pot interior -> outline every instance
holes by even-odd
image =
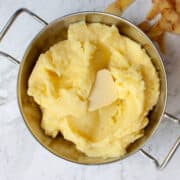
[[[158,52],[154,47],[151,41],[138,28],[122,18],[105,13],[97,12],[82,12],[63,17],[56,20],[47,26],[36,36],[27,49],[20,67],[18,79],[18,84],[17,88],[18,94],[18,100],[21,112],[27,126],[35,138],[45,147],[50,151],[56,155],[60,157],[77,163],[90,164],[100,164],[122,159],[139,150],[153,133],[158,126],[165,108],[167,88],[166,87],[166,77],[163,64],[160,57]],[[40,126],[41,116],[41,112],[39,106],[34,102],[33,98],[27,95],[28,79],[33,68],[40,54],[46,51],[51,46],[61,40],[65,40],[67,37],[67,29],[69,24],[77,22],[84,20],[89,23],[97,22],[102,23],[109,25],[115,24],[119,29],[120,33],[121,33],[140,43],[146,50],[149,55],[152,59],[152,61],[155,66],[160,78],[160,95],[158,103],[150,113],[149,116],[150,121],[148,125],[145,129],[145,133],[143,137],[139,139],[134,143],[129,146],[127,150],[127,154],[123,157],[109,158],[106,159],[102,158],[91,158],[80,152],[76,149],[74,144],[66,140],[60,135],[59,135],[54,139],[44,134],[44,133]]]

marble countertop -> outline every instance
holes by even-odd
[[[65,161],[53,155],[45,149],[41,147],[31,135],[25,125],[19,111],[16,98],[16,84],[18,69],[18,65],[11,64],[4,58],[0,57],[0,180],[25,180],[40,179],[47,180],[51,179],[56,180],[62,180],[66,179],[81,180],[111,179],[118,180],[161,180],[159,179],[167,180],[171,179],[176,180],[180,180],[180,153],[179,149],[166,168],[162,171],[157,170],[153,162],[145,157],[139,152],[122,161],[106,165],[90,166],[79,165]],[[13,12],[21,7],[25,7],[36,13],[49,22],[63,15],[74,12],[86,10],[98,10],[102,11],[112,0],[43,0],[5,0],[7,1],[0,0],[0,30]],[[180,117],[180,79],[180,53],[179,49],[180,45],[180,37],[168,33],[166,37],[167,54],[163,56],[168,79],[168,101],[166,111]],[[17,20],[0,45],[0,49],[11,54],[20,60],[27,46],[30,41],[43,26],[34,21],[27,15],[23,13]],[[162,161],[171,146],[179,135],[180,130],[179,126],[165,119],[164,118],[158,131],[147,144],[145,149]],[[144,19],[145,15],[151,4],[150,0],[139,0],[127,10],[123,16],[136,24]]]

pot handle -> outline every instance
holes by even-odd
[[[180,135],[176,140],[175,142],[166,156],[162,162],[163,163],[161,163],[153,156],[149,153],[143,149],[140,149],[141,153],[152,160],[153,160],[157,168],[162,170],[163,169],[165,168],[171,159],[178,148],[180,144]],[[176,123],[180,124],[180,119],[168,113],[165,113],[164,116],[165,118],[170,120]]]
[[[3,28],[1,32],[0,33],[0,43],[2,39],[3,39],[7,32],[10,28],[12,24],[13,24],[17,17],[23,13],[26,13],[42,24],[44,25],[48,25],[48,23],[40,17],[34,13],[29,10],[25,8],[21,8],[19,9],[11,16],[6,24]],[[20,64],[20,61],[13,57],[7,53],[2,51],[0,51],[0,56],[6,57],[7,59],[16,64]]]

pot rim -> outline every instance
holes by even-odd
[[[17,87],[16,85],[18,104],[19,108],[22,118],[26,125],[30,133],[40,145],[53,154],[57,157],[76,164],[85,165],[102,165],[109,164],[123,160],[127,158],[141,150],[145,145],[152,137],[156,132],[162,120],[163,116],[165,112],[167,101],[167,78],[165,69],[162,58],[160,54],[160,53],[151,40],[140,28],[135,25],[125,18],[124,17],[120,17],[110,13],[98,11],[78,11],[80,12],[71,13],[58,18],[57,18],[49,23],[38,32],[35,36],[30,42],[26,49],[21,62],[20,64],[17,81]],[[69,159],[61,156],[52,151],[51,149],[39,141],[38,139],[39,138],[34,135],[25,119],[25,117],[22,110],[22,105],[20,101],[20,95],[19,91],[20,83],[21,76],[20,75],[24,66],[24,62],[26,61],[26,56],[28,52],[31,47],[31,45],[49,26],[51,26],[57,22],[62,20],[67,17],[71,17],[77,15],[87,15],[90,14],[104,15],[117,19],[119,19],[125,23],[131,26],[138,31],[149,41],[150,45],[153,49],[158,55],[160,63],[162,66],[163,76],[164,74],[165,80],[165,88],[166,90],[164,100],[164,104],[162,110],[162,112],[158,121],[156,124],[155,128],[153,129],[151,134],[138,148],[132,152],[126,154],[118,159],[113,160],[111,161],[99,163],[87,163],[77,162],[74,160]]]

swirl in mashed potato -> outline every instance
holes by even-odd
[[[158,101],[159,91],[159,81],[157,73],[152,63],[150,58],[139,44],[127,37],[120,34],[116,26],[109,26],[97,23],[87,24],[84,21],[69,25],[68,32],[68,36],[67,40],[61,41],[53,46],[46,52],[41,54],[31,74],[28,84],[28,95],[32,96],[37,104],[39,104],[42,111],[42,117],[41,126],[47,135],[54,137],[61,131],[64,138],[74,143],[77,149],[91,157],[110,157],[123,156],[126,152],[127,147],[136,140],[143,136],[143,131],[148,123],[148,113]],[[108,70],[112,77],[118,93],[118,98],[110,104],[93,111],[88,111],[88,98],[94,85],[96,78],[96,73],[103,69]]]

